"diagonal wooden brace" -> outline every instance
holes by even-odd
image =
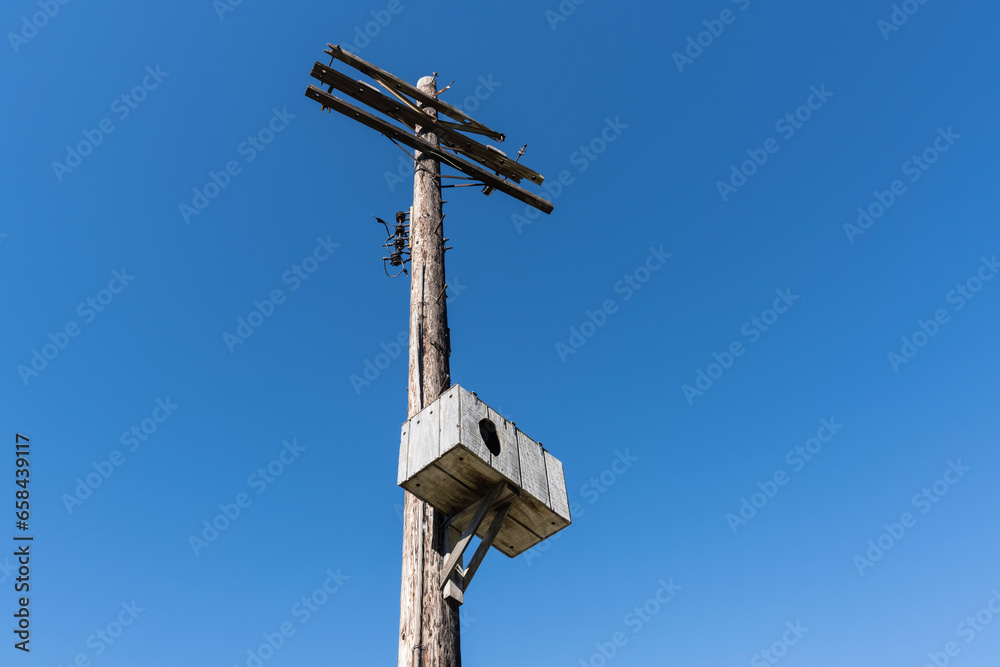
[[[493,520],[471,560],[469,565],[462,574],[462,589],[464,593],[468,586],[497,535],[511,508],[513,501],[509,501],[499,507]]]
[[[471,519],[458,540],[453,544],[442,569],[441,588],[444,589],[460,562],[473,537],[490,511],[497,509],[496,515],[474,556],[469,569],[460,571],[464,587],[472,577],[500,529],[518,492],[506,482],[500,482],[480,501],[459,512],[449,519],[446,526],[449,530],[454,522],[461,522],[471,514]]]

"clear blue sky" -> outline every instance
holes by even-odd
[[[10,0],[0,12],[3,31],[2,329],[3,541],[13,536],[14,432],[31,437],[32,651],[27,657],[12,648],[13,576],[0,569],[1,664],[126,666],[251,665],[265,634],[294,629],[264,665],[389,665],[396,659],[403,492],[395,485],[399,425],[405,420],[406,362],[379,356],[407,327],[408,282],[383,275],[380,218],[409,207],[411,189],[396,146],[303,96],[326,42],[338,43],[411,82],[436,70],[446,100],[507,135],[508,154],[527,142],[526,164],[548,176],[556,212],[531,219],[514,199],[471,189],[446,191],[453,378],[510,417],[564,462],[575,523],[557,538],[514,560],[490,553],[462,607],[466,665],[925,665],[934,657],[962,667],[995,665],[1000,654],[998,543],[998,305],[997,103],[999,11],[995,3],[893,2],[769,3],[752,0],[676,3],[562,2],[486,4],[433,1],[338,3],[104,3]],[[193,548],[191,536],[239,500],[241,513],[211,541]],[[333,592],[311,611],[301,603],[325,584]],[[260,324],[236,344],[238,317]]]

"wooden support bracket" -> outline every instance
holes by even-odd
[[[518,495],[518,490],[506,482],[500,482],[495,486],[480,500],[449,518],[446,524],[448,532],[450,550],[445,559],[445,563],[442,569],[441,586],[446,596],[461,603],[462,595],[467,588],[507,517],[514,501]],[[467,568],[461,568],[460,562],[473,537],[477,532],[485,519],[491,512],[495,512],[494,516]],[[470,518],[468,525],[456,540],[457,530],[453,528],[453,523],[460,523]],[[457,590],[451,575],[457,572],[461,579],[461,589]]]

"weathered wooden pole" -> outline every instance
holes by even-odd
[[[450,346],[446,307],[443,218],[439,161],[417,151],[415,155],[414,198],[410,221],[411,277],[408,396],[408,418],[415,416],[422,408],[435,400],[450,384]],[[404,501],[404,523],[398,667],[457,667],[461,666],[459,607],[443,597],[440,584],[445,552],[445,515],[407,492]],[[418,89],[432,96],[436,95],[436,78],[431,76],[420,79]],[[418,127],[416,135],[437,146],[437,136]],[[437,118],[436,110],[423,108],[424,112]]]

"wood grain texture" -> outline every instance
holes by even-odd
[[[440,432],[439,409],[435,403],[423,410],[410,420],[410,427],[408,451],[408,477],[413,475],[435,461],[439,455]]]
[[[486,404],[470,392],[463,389],[460,395],[461,423],[461,444],[487,465],[491,465],[491,454],[483,441],[479,426],[480,419],[488,418],[489,409]]]
[[[481,166],[442,148],[435,142],[429,142],[419,136],[411,135],[398,126],[391,123],[351,104],[313,85],[309,85],[304,95],[318,102],[325,108],[331,109],[377,131],[382,134],[429,156],[441,161],[499,191],[509,195],[547,214],[551,213],[554,208],[552,203],[537,195],[524,189]]]
[[[549,504],[548,484],[545,471],[545,463],[542,449],[540,445],[518,429],[517,435],[519,460],[521,477],[521,487],[528,493],[546,505]]]
[[[461,422],[459,400],[460,389],[457,385],[450,388],[439,398],[440,424],[440,454],[442,455],[460,443],[460,426]]]
[[[520,488],[521,484],[521,479],[517,437],[516,436],[516,427],[492,409],[488,407],[487,416],[495,425],[500,442],[500,451],[498,455],[491,456],[491,466]]]
[[[566,485],[563,473],[562,463],[545,450],[544,455],[549,491],[549,504],[552,510],[569,522],[571,520]]]
[[[412,417],[434,401],[450,383],[449,342],[446,299],[440,297],[445,291],[443,216],[440,183],[440,166],[432,156],[417,152],[414,178],[414,200],[411,216],[411,256],[410,333],[408,378],[408,417]],[[407,492],[404,503],[403,557],[400,596],[400,617],[397,667],[412,667],[415,663],[425,667],[461,667],[459,607],[442,596],[440,583],[445,545],[445,514]],[[434,77],[423,77],[417,87],[429,96],[437,91]],[[418,130],[420,143],[433,147],[438,142],[432,133],[423,133]]]
[[[449,521],[453,526],[464,525],[469,521],[475,510],[475,503],[472,503],[463,510],[449,514]],[[494,500],[494,505],[497,506],[516,500],[517,494],[517,490],[508,483],[501,483],[503,488]]]
[[[397,479],[397,484],[402,485],[409,475],[408,462],[408,444],[409,422],[405,422],[401,428],[401,434],[398,466]]]
[[[437,465],[463,484],[471,489],[480,496],[484,495],[494,484],[503,480],[501,475],[489,465],[489,461],[484,461],[463,446],[452,449],[438,460]]]
[[[476,572],[481,564],[488,550],[493,544],[506,520],[512,504],[509,502],[498,507],[479,545],[462,577],[462,583],[463,589],[467,589]]]
[[[499,534],[492,546],[506,556],[513,558],[541,542],[540,538],[509,514]],[[486,532],[481,527],[480,533]],[[483,538],[483,534],[478,535]]]
[[[425,468],[416,475],[405,482],[404,488],[448,515],[467,507],[483,494],[466,485],[438,465],[434,464]]]
[[[544,504],[532,498],[527,493],[522,493],[522,497],[513,505],[510,516],[538,537],[539,541],[556,531],[556,526],[561,526],[563,522],[560,517]]]
[[[316,62],[311,73],[312,77],[350,97],[411,128],[420,124],[427,116],[411,105],[384,95],[377,89],[363,81],[353,79],[338,71],[321,63]],[[449,126],[435,122],[432,128],[441,143],[460,152],[470,159],[499,174],[517,182],[525,178],[540,186],[545,180],[541,174],[490,149]]]
[[[501,141],[505,140],[503,134],[495,131],[469,117],[460,110],[436,97],[436,90],[431,94],[428,89],[422,89],[419,85],[415,87],[407,82],[343,49],[339,45],[327,44],[328,48],[325,52],[344,63],[373,78],[382,81],[399,92],[413,98],[423,107],[443,113],[457,121],[465,128],[475,128],[478,132]],[[438,118],[436,112],[433,117]]]
[[[494,500],[504,488],[504,483],[498,483],[482,498],[475,502],[475,509],[467,524],[463,529],[462,535],[452,549],[445,558],[442,571],[445,577],[451,574],[460,561],[465,550],[470,543],[472,538],[480,528],[487,514],[493,507]],[[443,591],[445,584],[445,580],[443,577],[440,585]]]

